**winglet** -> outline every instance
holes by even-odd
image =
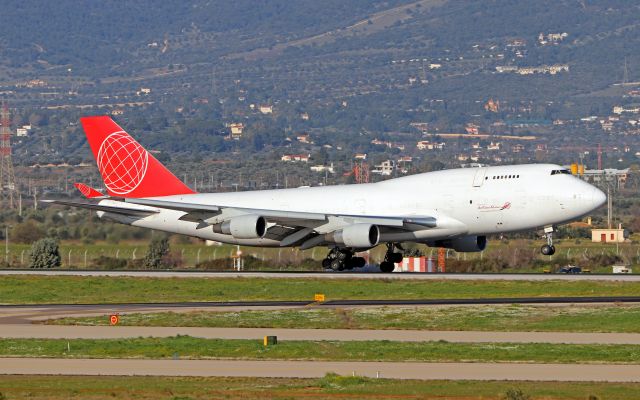
[[[98,198],[105,198],[108,197],[99,191],[89,186],[82,183],[74,183],[74,186],[79,190],[82,195],[89,199]]]
[[[81,117],[81,122],[101,174],[108,194],[115,197],[134,198],[156,197],[195,193],[182,182],[108,116]]]

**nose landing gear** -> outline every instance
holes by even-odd
[[[553,244],[553,237],[554,227],[552,226],[550,227],[545,227],[544,232],[545,232],[545,236],[547,240],[547,244],[542,246],[541,249],[541,254],[546,255],[550,256],[554,254],[556,250],[554,245]]]

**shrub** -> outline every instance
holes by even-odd
[[[95,268],[108,270],[109,269],[123,269],[128,266],[127,260],[104,256],[99,256],[98,258],[94,259],[92,263]]]
[[[146,268],[158,269],[159,268],[166,267],[167,265],[164,261],[165,257],[169,255],[170,248],[169,247],[169,243],[167,238],[156,238],[151,241],[149,245],[147,253],[143,260],[143,267]]]
[[[10,238],[13,242],[22,243],[33,243],[45,236],[45,234],[41,226],[32,220],[27,220],[27,221],[16,225],[12,229],[10,233]]]
[[[521,389],[516,389],[512,388],[507,390],[504,397],[505,400],[529,400],[530,396],[524,393]]]
[[[61,260],[58,243],[55,239],[49,238],[45,238],[34,242],[31,248],[30,261],[30,268],[50,268],[59,267],[61,264]]]

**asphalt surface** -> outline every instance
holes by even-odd
[[[553,305],[592,304],[640,303],[640,296],[612,296],[610,297],[556,297],[460,299],[360,300],[338,300],[322,302],[300,301],[256,301],[234,302],[190,302],[168,303],[125,303],[103,304],[43,304],[21,305],[0,305],[0,324],[28,324],[35,321],[66,317],[84,317],[111,314],[144,313],[206,311],[222,311],[271,310],[305,308],[332,308],[337,307],[346,308],[369,307],[408,307],[421,307],[478,305],[521,304]]]
[[[490,380],[569,381],[640,382],[640,365],[549,364],[477,363],[354,362],[293,361],[180,360],[102,359],[52,359],[0,358],[0,374],[53,375],[105,375],[128,376],[134,375],[151,376],[225,376],[274,377],[297,377],[308,378],[321,377],[330,372],[346,375],[354,375],[385,378],[435,380]]]
[[[201,310],[218,311],[263,310],[316,307],[437,306],[491,304],[557,304],[640,303],[640,297],[576,297],[393,300],[332,300],[321,303],[306,301],[196,302],[172,303],[0,305],[0,338],[89,338],[168,337],[180,334],[206,338],[260,339],[266,335],[276,335],[281,340],[387,340],[407,342],[445,340],[452,342],[519,343],[624,344],[640,344],[640,334],[529,332],[462,332],[383,330],[295,329],[97,326],[92,327],[40,325],[32,322],[67,316],[87,316],[117,313],[126,318],[126,313],[179,312]],[[640,382],[640,365],[599,365],[479,363],[352,362],[211,360],[73,359],[0,358],[0,374],[120,375],[197,376],[317,377],[333,372],[344,375],[354,374],[375,377],[409,379],[568,381]],[[195,277],[229,277],[381,279],[549,280],[553,279],[586,280],[639,281],[640,275],[592,275],[394,274],[203,273],[199,272],[97,271],[37,271],[45,275]],[[34,271],[5,271],[0,274],[34,274]]]
[[[612,274],[539,274],[532,273],[516,274],[430,273],[395,273],[385,274],[379,273],[333,272],[227,272],[181,271],[104,271],[82,270],[37,270],[30,269],[24,270],[6,269],[0,271],[0,275],[34,275],[57,276],[87,276],[136,277],[181,278],[215,278],[246,277],[276,279],[307,278],[312,279],[398,279],[421,280],[498,280],[531,281],[565,280],[570,281],[623,281],[640,282],[640,275]]]
[[[626,333],[582,333],[560,332],[501,332],[479,331],[430,331],[408,330],[365,330],[343,329],[290,329],[268,328],[219,328],[197,327],[148,327],[126,326],[73,326],[26,324],[0,324],[0,338],[70,339],[114,339],[144,337],[170,337],[181,335],[210,339],[239,339],[262,340],[264,336],[271,335],[277,336],[279,341],[294,340],[364,341],[375,340],[383,340],[405,342],[422,342],[443,340],[449,342],[472,343],[519,343],[580,344],[619,344],[640,345],[640,334]]]
[[[19,322],[27,316],[34,318],[46,319],[69,315],[98,315],[108,313],[185,311],[190,310],[233,311],[257,309],[267,310],[272,309],[295,308],[373,307],[380,306],[435,306],[458,305],[488,305],[511,304],[575,304],[640,303],[640,296],[585,296],[583,297],[543,297],[497,298],[435,299],[375,300],[371,299],[349,300],[329,300],[324,302],[304,301],[255,301],[209,302],[146,303],[79,304],[56,304],[0,305],[0,323],[12,323]]]

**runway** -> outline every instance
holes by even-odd
[[[0,358],[0,374],[51,375],[62,375],[169,376],[284,377],[316,378],[332,372],[342,375],[354,375],[385,378],[432,380],[490,380],[547,381],[572,381],[640,382],[640,365],[619,365],[484,363],[350,362],[298,361],[252,361],[218,360],[161,360],[119,359],[50,359]]]
[[[276,335],[280,341],[295,340],[332,341],[362,341],[383,340],[405,342],[443,341],[465,343],[525,343],[574,344],[619,344],[640,345],[640,334],[628,333],[583,333],[561,332],[502,332],[480,331],[431,331],[409,330],[365,330],[343,329],[292,329],[270,328],[219,328],[197,327],[147,327],[125,326],[75,326],[24,324],[2,324],[0,328],[0,338],[70,339],[114,339],[144,337],[171,337],[182,335],[210,339],[245,339],[261,341],[265,335]]]
[[[32,275],[55,276],[81,276],[136,277],[177,278],[235,278],[239,277],[250,278],[281,279],[386,279],[429,280],[499,280],[522,281],[548,281],[552,280],[571,281],[615,281],[640,282],[640,275],[616,274],[539,274],[535,273],[507,274],[462,273],[391,273],[387,274],[377,273],[337,272],[281,272],[277,271],[265,272],[217,272],[195,271],[146,271],[64,270],[59,269],[55,270],[11,269],[0,270],[0,275]]]
[[[269,310],[287,308],[332,308],[336,307],[417,306],[478,305],[521,304],[541,304],[552,305],[575,304],[593,304],[640,303],[640,296],[587,296],[585,297],[532,297],[510,298],[415,299],[383,300],[360,299],[352,300],[331,300],[323,302],[305,301],[245,301],[223,302],[188,302],[166,303],[124,303],[102,304],[41,304],[19,305],[0,305],[0,323],[20,323],[26,320],[48,319],[65,316],[89,316],[115,313],[148,312],[181,312],[195,310],[204,311],[208,310],[213,311]]]
[[[270,310],[288,308],[408,306],[431,306],[495,304],[565,304],[640,303],[640,296],[626,297],[573,297],[395,300],[338,300],[323,302],[297,301],[201,302],[165,303],[0,305],[0,338],[116,339],[134,337],[166,337],[185,335],[204,338],[261,340],[265,335],[276,335],[279,340],[354,341],[383,340],[407,342],[445,341],[464,343],[514,343],[621,344],[640,345],[640,334],[548,332],[419,331],[411,330],[373,330],[168,327],[90,326],[66,326],[33,324],[38,321],[65,316],[83,316],[119,314],[125,319],[127,313],[206,311]],[[577,381],[640,382],[640,365],[629,365],[468,363],[364,362],[284,361],[209,360],[80,359],[51,359],[9,358],[0,360],[0,374],[119,375],[200,376],[313,377],[320,377],[329,371],[344,375],[354,374],[375,377],[407,379]]]

